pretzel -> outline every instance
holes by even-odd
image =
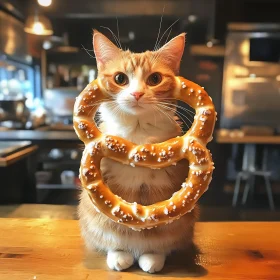
[[[211,141],[216,118],[216,112],[211,98],[202,87],[182,77],[176,77],[177,87],[173,94],[174,98],[185,102],[196,110],[193,124],[185,135],[171,139],[161,143],[153,144],[138,145],[120,137],[101,134],[93,119],[99,106],[94,106],[101,103],[104,98],[111,98],[109,94],[104,90],[97,79],[89,84],[76,99],[73,119],[75,131],[80,139],[86,144],[80,167],[80,177],[82,186],[86,189],[96,210],[108,216],[111,220],[136,230],[147,229],[172,222],[193,209],[197,201],[207,189],[212,179],[212,173],[214,169],[211,152],[206,148],[207,143]],[[110,189],[103,181],[100,169],[100,163],[103,156],[121,163],[133,166],[141,166],[156,169],[174,165],[180,160],[186,158],[189,162],[189,173],[180,190],[174,193],[170,199],[146,206],[136,203],[130,203],[112,193]]]

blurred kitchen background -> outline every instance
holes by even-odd
[[[76,218],[76,206],[78,202],[79,186],[78,171],[83,147],[72,129],[72,111],[75,98],[88,82],[96,78],[97,72],[92,45],[92,29],[96,28],[113,40],[109,28],[119,36],[122,46],[136,52],[154,48],[162,15],[161,44],[182,32],[187,32],[187,44],[181,67],[181,75],[204,86],[213,99],[218,113],[218,119],[213,142],[208,146],[212,152],[216,168],[209,191],[200,199],[201,211],[201,220],[280,220],[280,16],[280,0],[97,0],[93,1],[83,0],[0,0],[0,212],[0,216],[62,218]],[[181,118],[186,130],[190,124],[191,116]]]

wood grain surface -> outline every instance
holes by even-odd
[[[38,148],[38,147],[34,145],[35,146],[28,147],[26,148],[11,154],[12,155],[10,155],[3,157],[0,158],[0,167],[4,167],[9,166],[9,165],[22,159],[25,157],[29,156],[31,153],[35,152]]]
[[[132,268],[125,272],[108,271],[104,256],[97,253],[88,253],[84,250],[77,221],[67,220],[35,219],[15,219],[5,218],[0,220],[0,280],[23,280],[27,279],[46,280],[84,280],[92,279],[97,280],[101,279],[110,280],[145,280],[154,279],[165,280],[188,279],[240,279],[267,280],[280,279],[280,222],[276,222],[200,223],[196,224],[196,242],[201,252],[193,259],[183,255],[174,255],[169,258],[165,268],[160,274],[150,275],[142,272],[136,265]]]

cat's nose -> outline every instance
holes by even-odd
[[[142,92],[135,92],[131,93],[132,97],[133,95],[134,97],[137,101],[145,94]]]

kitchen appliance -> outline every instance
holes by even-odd
[[[226,43],[226,53],[224,63],[223,88],[222,97],[221,127],[231,129],[240,128],[243,126],[265,126],[270,127],[275,130],[279,129],[280,109],[280,24],[247,24],[233,23],[228,26],[228,33]]]
[[[63,172],[62,170],[61,177],[61,183],[64,185],[74,185],[75,183],[75,172],[71,170],[64,170]]]
[[[8,121],[12,121],[20,123],[25,124],[28,118],[30,113],[26,106],[26,100],[27,99],[22,96],[12,96],[0,94],[0,122]]]
[[[6,127],[24,128],[26,125],[30,127],[30,123],[34,123],[38,124],[38,119],[35,120],[34,114],[30,112],[35,111],[34,100],[40,98],[41,94],[41,87],[40,68],[37,62],[29,55],[28,50],[27,37],[24,31],[24,24],[12,15],[0,10],[0,95],[0,125]]]
[[[67,118],[67,117],[72,119],[74,103],[75,103],[75,99],[79,94],[79,92],[77,88],[73,87],[59,87],[61,88],[47,89],[45,90],[44,97],[44,103],[50,114],[50,115],[54,117]]]

